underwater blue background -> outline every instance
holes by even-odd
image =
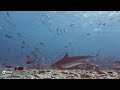
[[[71,56],[82,55],[90,55],[92,56],[97,54],[100,49],[100,56],[98,57],[103,58],[99,61],[95,62],[106,64],[112,60],[116,60],[120,61],[120,12],[114,11],[0,11],[0,64],[5,63],[13,64],[18,65],[25,65],[26,56],[28,55],[31,57],[33,56],[29,53],[33,51],[36,45],[39,41],[43,43],[45,45],[39,45],[39,51],[36,51],[36,55],[39,57],[40,61],[48,66],[60,59],[67,53]],[[20,48],[23,44],[23,40],[25,41],[25,45],[24,48]],[[6,37],[5,34],[12,36],[12,38]],[[17,35],[18,32],[21,35]]]

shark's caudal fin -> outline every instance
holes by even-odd
[[[96,55],[97,56],[99,56],[100,52],[100,49]]]

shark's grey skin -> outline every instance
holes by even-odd
[[[88,61],[92,59],[93,61],[93,59],[97,59],[97,56],[99,55],[99,51],[98,53],[96,56],[79,56],[69,57],[67,52],[67,54],[65,54],[65,55],[62,59],[58,61],[51,65],[52,68],[65,69],[67,69],[78,65],[82,63],[82,61],[87,61],[88,59]]]

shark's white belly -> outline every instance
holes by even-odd
[[[80,61],[74,61],[76,62],[72,62],[61,65],[62,68],[69,68],[82,64],[82,62]]]
[[[84,59],[75,61],[69,62],[65,64],[62,64],[61,67],[64,68],[70,68],[78,65],[83,64],[83,61],[88,61],[86,60],[90,61],[88,60],[93,59],[95,58],[91,58],[87,59]]]

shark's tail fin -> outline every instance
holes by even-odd
[[[96,60],[100,60],[100,57],[98,57],[100,53],[100,49],[96,55]]]
[[[100,49],[96,55],[97,56],[99,56],[100,52]]]

